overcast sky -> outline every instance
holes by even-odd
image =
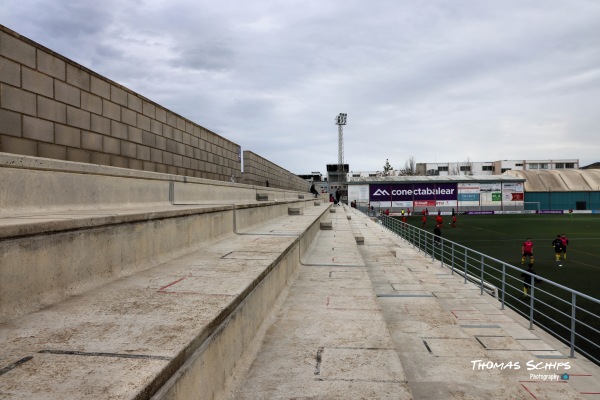
[[[10,0],[0,4],[0,23],[11,29],[221,135],[295,173],[326,172],[325,165],[338,162],[338,132],[334,117],[343,112],[349,115],[344,131],[344,160],[353,171],[382,169],[387,157],[394,168],[402,167],[410,156],[417,162],[478,161],[578,158],[583,166],[600,160],[600,0],[592,0],[301,0],[222,0],[218,1],[198,0]]]

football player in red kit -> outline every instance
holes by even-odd
[[[533,244],[530,238],[527,238],[525,242],[523,243],[522,248],[522,264],[526,263],[525,262],[526,257],[529,257],[529,264],[533,264],[534,260],[533,253]]]

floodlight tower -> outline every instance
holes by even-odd
[[[336,118],[336,125],[338,125],[338,173],[343,173],[344,160],[343,137],[343,126],[346,125],[347,117],[347,113],[340,113]]]

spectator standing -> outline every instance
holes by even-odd
[[[318,192],[315,187],[314,183],[313,183],[310,188],[310,193],[312,193],[316,199],[317,196],[318,198]]]

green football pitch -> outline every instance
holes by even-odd
[[[458,215],[456,229],[450,226],[451,216],[444,216],[443,237],[517,267],[521,267],[521,250],[523,242],[529,237],[534,242],[534,268],[540,276],[572,289],[596,298],[600,299],[600,214],[573,214],[570,218],[568,214],[548,215],[525,214],[509,214],[505,215]],[[552,243],[558,233],[568,236],[567,261],[556,262],[554,249]],[[408,217],[407,222],[418,227],[422,227],[421,215]],[[425,229],[431,232],[435,225],[435,216],[430,215]]]

